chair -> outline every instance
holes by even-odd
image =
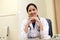
[[[52,24],[51,20],[46,18],[47,21],[49,25],[49,34],[52,38],[53,34],[52,29]]]

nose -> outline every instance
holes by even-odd
[[[35,11],[31,11],[32,15],[34,12]]]

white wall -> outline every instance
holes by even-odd
[[[2,39],[2,40],[4,40],[4,39],[2,39],[2,36],[4,37],[7,36],[5,34],[7,34],[6,31],[5,31],[6,29],[5,30],[2,30],[5,27],[9,26],[9,36],[8,36],[8,40],[18,40],[18,26],[17,26],[17,17],[16,14],[17,14],[17,0],[0,0],[0,28],[2,27],[2,29],[0,29],[0,34],[1,36],[0,37],[1,37],[1,39],[0,40]],[[3,32],[4,31],[4,34],[2,34]],[[2,35],[1,34],[2,34]],[[5,36],[4,35],[5,35]]]
[[[7,15],[12,14],[16,14],[17,10],[17,0],[0,0],[0,15],[6,15],[9,14]]]

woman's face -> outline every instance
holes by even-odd
[[[29,17],[36,17],[37,15],[37,10],[32,4],[30,7],[29,5],[28,12]]]

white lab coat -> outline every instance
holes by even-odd
[[[43,30],[40,30],[40,34],[41,38],[46,39],[50,38],[49,34],[48,36],[49,30],[49,26],[47,20],[44,18],[40,18],[41,24],[42,22],[43,28],[45,30],[41,31]],[[28,32],[27,33],[24,31],[25,25],[27,22],[28,18],[25,19],[25,21],[24,19],[20,30],[21,36],[20,34],[21,38],[19,39],[24,40],[28,40],[28,37],[27,36],[29,32],[29,28],[28,27]],[[30,24],[31,28],[33,25],[31,25],[32,23]],[[37,31],[35,33],[39,34],[37,32]],[[33,32],[34,32],[34,31],[33,30]],[[31,33],[31,35],[32,35],[32,34]]]

